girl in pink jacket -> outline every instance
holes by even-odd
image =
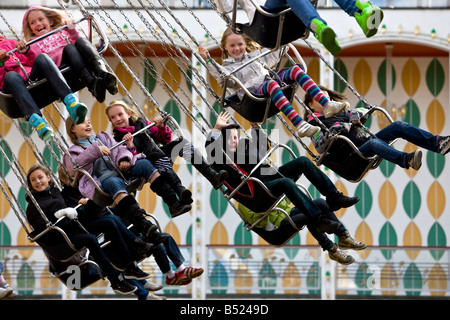
[[[45,54],[38,54],[31,48],[27,47],[25,41],[7,40],[0,35],[0,89],[5,93],[12,95],[16,103],[11,105],[5,104],[2,110],[9,116],[14,118],[18,115],[28,120],[37,131],[40,138],[46,141],[53,137],[53,131],[43,118],[40,109],[47,105],[38,105],[29,91],[27,87],[28,78],[34,81],[46,78],[51,89],[42,94],[53,96],[54,100],[60,99],[68,102],[68,98],[74,96],[71,100],[70,104],[66,102],[66,107],[75,122],[83,122],[88,110],[86,106],[78,101],[60,71],[50,57]],[[18,49],[14,53],[7,53],[14,49]],[[15,108],[16,104],[19,108],[19,113]]]
[[[58,67],[64,64],[68,65],[76,71],[83,83],[97,100],[102,103],[105,99],[105,89],[112,95],[118,93],[117,80],[115,75],[107,71],[106,67],[102,58],[95,47],[83,36],[81,36],[72,20],[66,17],[62,11],[45,7],[33,6],[27,10],[23,18],[23,32],[25,40],[29,41],[35,38],[46,34],[62,26],[67,25],[68,27],[62,30],[32,44],[32,48],[38,53],[46,53],[50,55]]]

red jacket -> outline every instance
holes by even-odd
[[[26,82],[27,78],[18,64],[14,59],[15,56],[24,67],[25,71],[29,74],[33,66],[36,55],[35,51],[30,48],[25,54],[18,53],[17,51],[11,54],[9,58],[4,64],[4,65],[0,67],[0,90],[3,86],[4,78],[7,72],[12,71],[18,72]],[[14,49],[17,42],[17,40],[10,39],[6,40],[0,41],[0,50],[10,51],[10,50]]]

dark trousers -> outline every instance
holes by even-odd
[[[336,187],[328,177],[310,160],[307,157],[301,156],[279,167],[279,172],[283,177],[271,180],[264,176],[262,180],[267,187],[274,195],[279,196],[283,194],[304,214],[313,219],[319,218],[322,214],[320,209],[304,192],[300,190],[296,184],[296,182],[302,174],[315,186],[322,195],[327,196],[337,192]]]
[[[29,76],[31,80],[38,80],[46,78],[53,92],[57,94],[59,98],[64,99],[64,97],[71,93],[72,91],[58,68],[50,57],[46,54],[39,54],[36,58]],[[40,109],[45,106],[38,106],[33,99],[27,88],[27,85],[19,73],[13,71],[7,73],[4,79],[3,92],[12,94],[23,115],[28,118],[30,116],[34,113],[36,113],[42,116]]]

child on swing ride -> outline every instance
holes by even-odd
[[[11,94],[24,117],[35,128],[40,138],[45,141],[49,140],[54,136],[53,131],[41,114],[40,107],[36,103],[28,90],[27,85],[28,78],[33,81],[46,78],[53,92],[63,101],[70,115],[74,117],[74,121],[78,122],[83,119],[88,110],[84,104],[79,102],[77,98],[73,93],[60,71],[51,58],[46,54],[37,54],[33,49],[26,45],[24,40],[18,41],[0,36],[0,88],[4,93]],[[17,49],[15,52],[7,53],[13,49]]]
[[[30,196],[26,195],[26,199],[28,203],[26,210],[27,220],[36,232],[43,232],[47,227],[47,223],[42,216],[38,208],[40,208],[50,222],[56,223],[59,218],[64,217],[68,218],[60,222],[59,226],[67,235],[77,249],[88,248],[99,266],[108,278],[114,291],[123,294],[129,294],[135,292],[137,288],[125,280],[126,278],[145,277],[149,276],[133,264],[123,274],[114,268],[104,251],[100,246],[95,235],[88,233],[84,230],[73,220],[77,217],[77,213],[76,209],[67,206],[61,193],[51,180],[50,175],[50,170],[42,165],[37,164],[30,167],[26,176],[28,186],[38,206],[35,205]],[[50,232],[41,236],[39,239],[58,250],[60,238]],[[128,252],[119,250],[117,246],[116,251],[117,256],[126,256]]]
[[[73,21],[64,15],[63,11],[39,6],[32,6],[26,12],[23,18],[22,27],[25,41],[29,41],[37,37],[42,36],[62,26],[67,25],[67,27],[61,31],[44,38],[32,44],[31,47],[38,53],[48,53],[59,68],[62,64],[66,64],[74,69],[82,82],[88,89],[98,102],[103,102],[105,99],[105,89],[112,95],[118,93],[117,80],[114,74],[108,71],[102,58],[95,47],[85,37],[81,35]],[[71,103],[69,98],[66,103]]]
[[[300,117],[282,91],[277,80],[269,78],[268,70],[264,68],[261,63],[255,61],[233,74],[244,84],[249,91],[258,94],[262,94],[267,97],[271,97],[273,103],[292,123],[296,128],[297,134],[301,137],[311,137],[320,130],[320,127],[313,126]],[[225,84],[219,73],[229,73],[263,51],[257,49],[257,45],[245,35],[235,34],[229,27],[224,33],[221,42],[221,46],[223,49],[223,62],[222,66],[215,63],[211,63],[208,59],[208,50],[202,46],[198,46],[199,53],[206,62],[208,70],[223,87]],[[334,115],[346,107],[346,103],[331,101],[325,96],[315,83],[303,70],[298,64],[288,69],[284,69],[278,74],[280,79],[284,82],[289,83],[298,82],[305,92],[310,93],[318,103],[323,106],[327,117]],[[279,59],[280,50],[268,54],[259,59],[269,66],[274,65]],[[238,83],[234,83],[230,78],[227,85],[238,93],[241,100],[244,94]]]
[[[88,172],[102,190],[111,195],[117,208],[117,212],[121,213],[153,244],[160,243],[167,238],[157,231],[157,226],[144,217],[146,213],[135,199],[126,189],[124,177],[129,179],[142,178],[151,184],[160,175],[152,163],[142,154],[132,154],[123,143],[112,150],[109,149],[116,144],[112,136],[106,132],[94,133],[88,116],[83,123],[76,125],[69,116],[66,121],[66,131],[73,145],[68,150],[70,155],[64,154],[63,163],[69,176],[77,176],[72,160]],[[92,181],[84,174],[78,181],[79,192],[93,201],[96,189]]]
[[[360,111],[353,109],[347,110],[329,118],[324,117],[322,107],[314,101],[314,99],[307,93],[304,99],[305,104],[310,107],[318,119],[329,129],[331,134],[340,134],[350,139],[364,156],[369,157],[376,155],[401,167],[407,169],[411,168],[415,170],[419,170],[422,162],[422,151],[416,150],[411,153],[407,153],[397,150],[388,144],[399,137],[418,146],[442,155],[446,155],[450,150],[450,136],[435,135],[427,131],[423,130],[403,121],[395,121],[378,132],[374,136],[367,134],[362,125],[363,115]],[[336,140],[331,147],[327,151],[337,159],[345,159],[353,150],[347,143],[341,140]],[[325,152],[330,142],[330,138],[328,134],[321,131],[311,138],[317,151],[321,153]],[[332,100],[341,101],[347,100],[344,95],[321,86],[322,91]],[[310,115],[305,115],[309,122],[314,125],[318,122]]]
[[[218,189],[227,175],[226,171],[216,172],[201,154],[191,143],[182,137],[172,141],[172,131],[164,122],[162,116],[156,116],[153,120],[156,125],[148,129],[146,134],[141,134],[134,137],[132,147],[135,147],[137,152],[141,152],[145,154],[147,158],[155,164],[164,177],[170,184],[177,193],[182,203],[189,204],[192,202],[190,191],[182,186],[181,181],[173,170],[170,162],[171,158],[179,155],[192,164],[212,185],[216,189]],[[117,142],[125,139],[135,132],[143,128],[148,124],[146,120],[139,116],[124,102],[119,100],[115,100],[108,105],[105,110],[108,117],[113,126],[113,135]],[[166,169],[161,170],[158,166],[162,158],[166,160],[162,163],[167,163]],[[174,203],[168,207],[174,207],[177,201],[172,196],[173,200],[168,199],[163,201],[169,204]],[[156,181],[153,183],[156,193],[157,187]],[[165,197],[169,197],[168,192]]]

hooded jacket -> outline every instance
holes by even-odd
[[[103,155],[99,147],[100,143],[97,141],[93,141],[91,145],[87,148],[77,145],[71,146],[68,150],[73,160],[90,174],[94,180],[101,188],[101,184],[98,177],[93,174],[95,160],[102,157]],[[124,144],[123,144],[111,150],[110,158],[117,167],[119,166],[119,162],[125,160],[130,162],[131,166],[134,166],[137,160],[145,158],[145,155],[141,153],[135,155],[128,150]],[[86,197],[92,200],[94,199],[95,190],[95,186],[86,175],[82,175],[78,183],[80,192]],[[96,135],[103,145],[109,148],[117,144],[113,137],[109,133],[101,132]],[[74,176],[77,174],[72,161],[66,153],[63,158],[63,162],[69,174]]]
[[[20,74],[26,82],[27,78],[18,64],[13,58],[17,58],[20,62],[28,75],[30,74],[34,61],[37,55],[31,47],[25,54],[22,54],[17,51],[11,54],[9,58],[0,69],[0,90],[3,86],[3,83],[6,73],[10,71],[14,71]],[[10,51],[15,48],[16,40],[10,39],[5,39],[0,35],[0,50]]]
[[[29,46],[38,54],[43,53],[47,53],[52,59],[58,67],[61,66],[62,57],[64,48],[68,43],[74,44],[76,40],[80,37],[80,34],[76,27],[72,28],[74,29],[66,28],[61,31],[48,36],[34,43]],[[25,28],[28,23],[28,16],[31,11],[35,10],[44,9],[39,6],[33,6],[28,9],[24,15],[22,23],[22,30],[25,30]]]

